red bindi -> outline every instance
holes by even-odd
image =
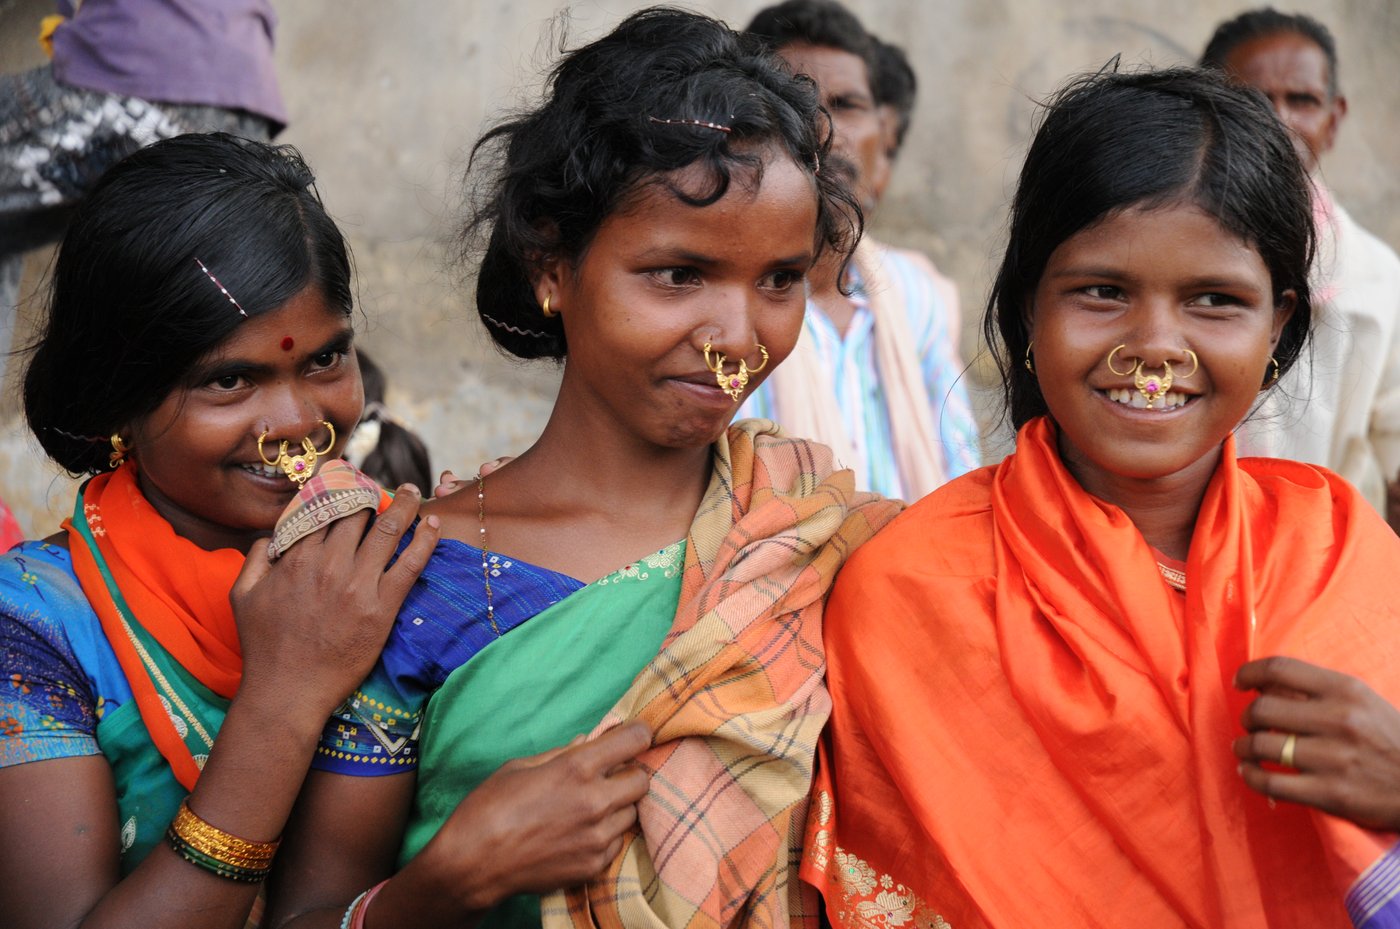
[[[281,348],[285,351],[290,351],[294,346],[294,340],[290,335],[281,339]]]

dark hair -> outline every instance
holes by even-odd
[[[1189,201],[1256,250],[1269,271],[1275,301],[1288,289],[1296,293],[1296,307],[1274,352],[1281,372],[1289,370],[1307,341],[1311,316],[1311,301],[1307,278],[1315,243],[1310,183],[1284,128],[1260,95],[1230,84],[1218,73],[1182,68],[1134,73],[1101,73],[1072,82],[1049,101],[1022,169],[1011,212],[1008,244],[983,317],[984,335],[1002,373],[1007,411],[1015,428],[1048,411],[1035,377],[1022,363],[1029,344],[1027,311],[1051,253],[1070,237],[1120,211]]]
[[[543,316],[532,289],[532,273],[544,258],[578,261],[602,222],[645,183],[699,162],[714,182],[701,193],[665,185],[683,203],[703,208],[725,196],[733,169],[762,170],[761,146],[776,145],[815,175],[818,201],[816,249],[835,248],[849,255],[860,231],[859,207],[831,173],[818,170],[830,147],[830,122],[820,108],[812,81],[794,77],[756,43],[710,17],[668,8],[651,8],[629,16],[611,34],[567,54],[553,70],[544,102],[537,108],[490,130],[473,147],[472,162],[489,149],[496,153],[496,169],[462,238],[467,255],[484,233],[487,241],[477,281],[476,306],[493,339],[506,351],[521,358],[563,358],[568,352],[561,320]],[[721,124],[729,131],[678,123],[679,119]]]
[[[852,12],[835,0],[787,0],[781,3],[759,10],[744,32],[762,39],[773,50],[799,43],[838,49],[856,55],[865,61],[873,89],[878,69],[876,41]]]
[[[352,461],[366,474],[385,487],[396,487],[409,481],[427,493],[434,483],[429,452],[422,439],[397,420],[386,410],[387,379],[381,368],[360,348],[356,353],[364,387],[365,409],[357,430],[376,423],[379,431],[377,442],[360,461]],[[353,434],[346,452],[355,445]]]
[[[1328,28],[1316,19],[1303,14],[1283,14],[1269,6],[1245,12],[1219,25],[1209,41],[1201,58],[1200,66],[1226,71],[1226,60],[1232,51],[1240,45],[1258,38],[1284,33],[1298,34],[1314,42],[1324,52],[1328,65],[1328,92],[1334,98],[1339,94],[1338,58],[1334,39]]]
[[[196,361],[232,333],[244,319],[274,310],[314,282],[330,304],[352,312],[350,261],[344,238],[319,201],[311,172],[295,149],[214,134],[178,136],[132,153],[106,172],[76,211],[59,250],[51,280],[46,320],[24,377],[24,410],[29,425],[49,456],[72,474],[104,469],[111,449],[105,438],[152,411],[180,384]]]
[[[917,78],[905,52],[899,47],[875,38],[876,66],[872,81],[874,98],[877,105],[888,105],[894,109],[897,119],[895,130],[895,148],[891,155],[896,154],[903,145],[911,123],[917,95]]]

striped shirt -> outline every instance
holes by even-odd
[[[844,337],[817,306],[809,300],[803,324],[824,366],[833,373],[835,390],[856,461],[842,463],[855,469],[859,486],[896,499],[905,497],[894,455],[890,419],[876,356],[872,314],[861,282],[852,264],[851,298],[856,310]],[[944,469],[950,479],[981,466],[978,432],[962,378],[964,367],[957,351],[957,338],[947,305],[938,294],[931,279],[917,265],[893,248],[885,251],[888,274],[898,277],[904,292],[917,296],[907,307],[909,325],[945,457]],[[744,403],[738,415],[776,419],[772,383],[764,382]]]

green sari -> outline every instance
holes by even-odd
[[[636,676],[657,654],[674,621],[680,595],[686,543],[680,542],[584,587],[487,645],[450,674],[429,700],[423,716],[417,790],[400,855],[400,867],[423,849],[465,796],[508,761],[559,747],[578,735],[591,731],[628,689]],[[524,894],[508,900],[484,916],[479,926],[485,928],[541,926],[539,897]]]

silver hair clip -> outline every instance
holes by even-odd
[[[517,335],[539,339],[547,339],[551,338],[550,334],[543,332],[522,328],[506,322],[497,319],[485,313],[479,314],[486,322],[499,328]]]
[[[209,279],[232,304],[245,319],[249,316],[238,302],[220,282],[198,257],[193,258],[199,267]]]
[[[684,125],[715,130],[727,134],[732,132],[731,127],[712,122],[696,119],[681,118],[675,119],[664,119],[651,116],[647,116],[651,122],[668,125]]]

